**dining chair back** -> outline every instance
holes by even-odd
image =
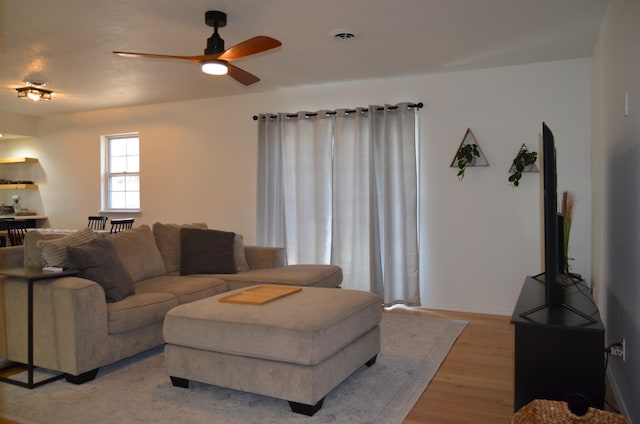
[[[27,226],[25,221],[21,220],[5,220],[4,224],[8,234],[9,242],[11,246],[16,246],[23,245],[24,239],[26,235],[27,231]]]
[[[103,230],[105,229],[108,218],[107,216],[89,216],[88,219],[88,227],[94,230]]]
[[[134,218],[123,218],[119,219],[111,219],[111,226],[110,233],[116,233],[118,232],[127,230],[132,228],[134,222]]]

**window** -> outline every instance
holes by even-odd
[[[140,209],[140,163],[139,136],[136,132],[131,134],[109,135],[102,137],[103,152],[102,159],[103,191],[102,210],[118,210],[131,211]]]

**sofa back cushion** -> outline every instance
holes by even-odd
[[[161,275],[166,274],[166,267],[156,243],[151,228],[147,225],[141,225],[128,230],[109,235],[108,238],[114,246],[119,257],[122,263],[134,282]]]
[[[179,224],[173,224],[171,223],[165,224],[157,222],[153,224],[153,234],[158,248],[165,264],[166,272],[169,273],[179,271],[180,267],[181,248],[180,228],[207,228],[207,223]]]
[[[235,233],[234,244],[234,256],[237,273],[238,272],[248,271],[250,268],[246,258],[245,251],[244,240],[242,235],[238,233]]]

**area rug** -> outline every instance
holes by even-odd
[[[193,382],[188,389],[173,387],[164,371],[163,352],[160,347],[101,369],[96,380],[80,385],[74,385],[61,380],[30,390],[7,384],[0,384],[0,415],[27,424],[104,424],[119,423],[226,424],[375,423],[401,423],[435,374],[453,344],[466,325],[466,321],[459,321],[384,312],[381,324],[382,348],[377,361],[372,367],[363,366],[328,395],[321,410],[312,417],[292,413],[286,401]]]

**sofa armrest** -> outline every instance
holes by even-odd
[[[74,375],[90,371],[102,365],[108,352],[108,333],[107,310],[104,290],[99,284],[86,279],[75,277],[59,278],[34,282],[34,363],[38,366]],[[7,278],[0,284],[4,315],[4,326],[0,330],[1,335],[4,339],[5,358],[19,362],[25,363],[27,358],[27,284],[23,279]]]
[[[24,246],[11,246],[9,247],[4,247],[0,248],[0,269],[11,268],[15,268],[22,267],[24,263]]]
[[[245,246],[245,256],[250,269],[260,269],[286,266],[286,256],[284,248],[277,247],[255,246]]]

